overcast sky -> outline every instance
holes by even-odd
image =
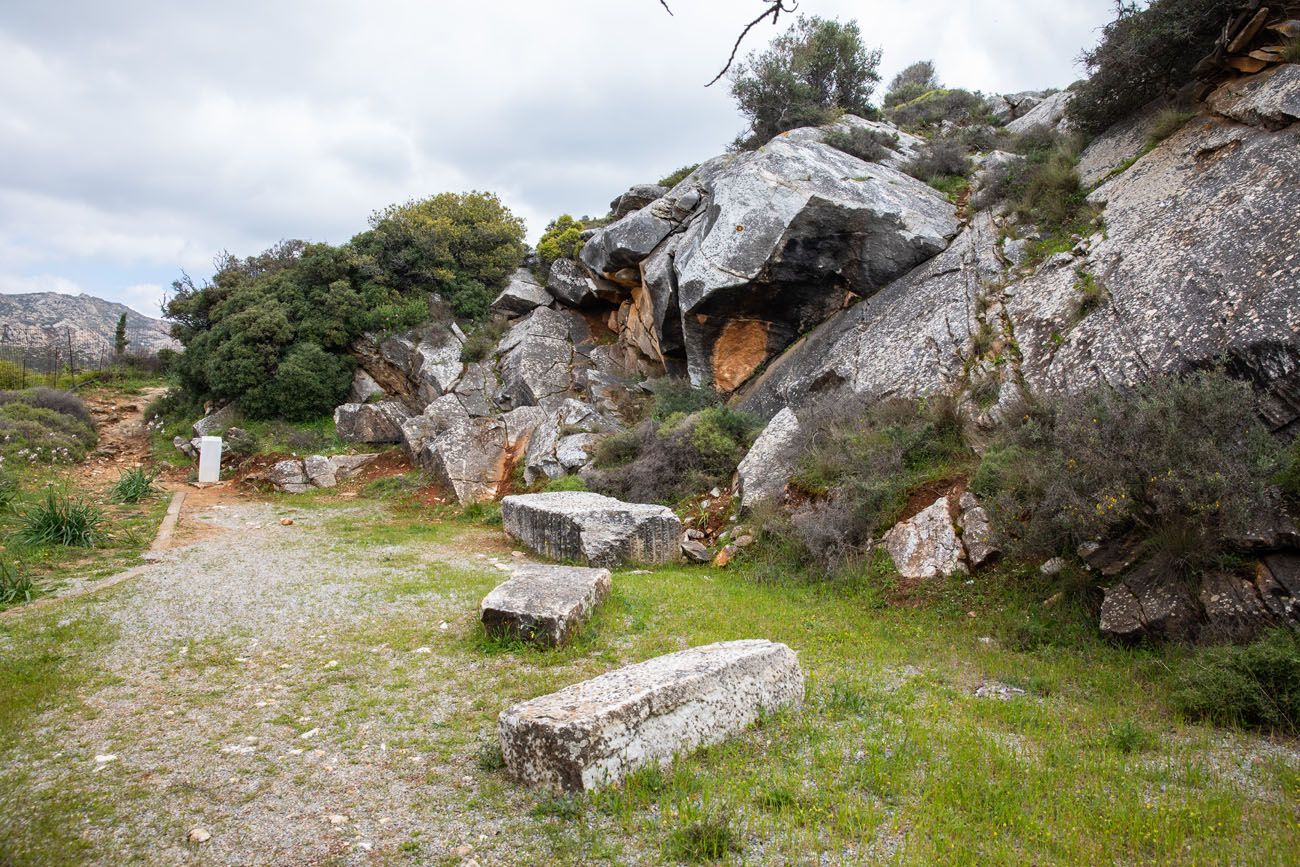
[[[625,188],[720,153],[743,125],[723,82],[706,90],[743,24],[761,9],[756,0],[671,0],[672,18],[653,0],[411,0],[275,0],[178,3],[173,0],[1,0],[0,5],[0,292],[86,291],[155,315],[164,290],[182,270],[206,278],[215,252],[253,253],[284,237],[341,243],[365,227],[368,214],[389,204],[443,191],[494,190],[527,222],[531,241],[558,212],[599,214]],[[882,47],[884,80],[914,59],[932,58],[944,83],[993,93],[1066,86],[1082,74],[1075,61],[1110,16],[1112,0],[802,0],[804,13],[858,20],[868,45]],[[745,48],[762,48],[776,31],[756,28]]]

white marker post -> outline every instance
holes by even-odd
[[[201,438],[198,477],[198,482],[202,484],[215,483],[220,482],[220,467],[222,447],[222,438],[215,436],[205,436]]]

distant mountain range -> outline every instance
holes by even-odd
[[[170,336],[168,324],[161,320],[145,316],[124,305],[86,294],[30,293],[25,294],[0,294],[0,348],[11,354],[16,346],[41,350],[55,345],[65,352],[70,333],[75,354],[89,364],[112,355],[117,324],[123,312],[127,317],[128,354],[152,354],[163,348],[180,348]]]

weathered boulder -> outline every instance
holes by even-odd
[[[671,211],[665,213],[665,206],[657,203],[637,211],[605,228],[582,248],[581,260],[596,273],[613,274],[625,268],[635,268],[672,232],[678,227],[679,223],[671,219]]]
[[[1199,601],[1204,612],[1205,622],[1200,630],[1198,639],[1209,642],[1242,642],[1251,640],[1266,628],[1279,622],[1266,606],[1256,585],[1238,576],[1219,572],[1210,572],[1202,578],[1199,594]]]
[[[332,455],[329,460],[336,478],[340,480],[353,477],[365,467],[374,462],[380,456],[377,454],[361,454],[357,455]]]
[[[524,478],[528,485],[542,477],[556,478],[588,462],[586,457],[580,458],[580,463],[573,465],[579,451],[588,456],[603,435],[621,428],[616,422],[600,413],[595,407],[572,398],[564,400],[548,413],[530,438],[524,460]],[[561,443],[567,440],[564,457],[560,456]],[[574,440],[575,435],[585,439]]]
[[[358,368],[354,374],[352,385],[350,389],[347,402],[365,404],[373,398],[380,398],[386,395],[384,390],[371,375],[363,368]]]
[[[1099,626],[1103,636],[1122,641],[1132,641],[1144,636],[1171,640],[1186,641],[1195,637],[1201,608],[1191,588],[1175,574],[1171,574],[1154,563],[1148,562],[1135,569],[1120,582],[1104,590]]]
[[[1090,199],[1105,206],[1105,235],[1097,234],[1086,255],[1053,257],[1028,278],[1007,288],[1007,308],[1023,358],[1020,370],[1028,387],[1039,395],[1075,392],[1101,382],[1121,387],[1157,376],[1225,361],[1234,374],[1254,382],[1261,395],[1261,411],[1274,430],[1285,430],[1300,417],[1300,342],[1295,325],[1300,321],[1300,257],[1292,256],[1300,229],[1300,124],[1276,132],[1211,119],[1188,125],[1094,192]],[[1101,290],[1101,301],[1081,317],[1080,301],[1082,274]]]
[[[453,393],[467,413],[472,416],[482,416],[493,415],[500,411],[498,400],[500,385],[496,372],[495,365],[490,362],[473,362],[465,365],[464,370],[454,389]]]
[[[202,437],[217,434],[236,422],[238,418],[238,412],[234,404],[229,404],[212,412],[193,423],[192,427],[195,437]]]
[[[312,485],[309,480],[304,467],[304,462],[299,459],[278,461],[267,472],[266,479],[276,488],[287,493],[301,493],[311,489]]]
[[[1244,124],[1269,130],[1280,130],[1300,120],[1300,64],[1291,63],[1279,65],[1258,75],[1228,82],[1219,87],[1207,100],[1208,107],[1216,113]]]
[[[989,102],[992,116],[1001,123],[1006,124],[1023,116],[1042,102],[1045,95],[1044,91],[1023,91],[1018,93],[996,95],[990,98]]]
[[[860,130],[877,133],[881,143],[890,153],[878,162],[899,169],[907,162],[919,154],[926,144],[926,140],[906,132],[888,122],[867,120],[854,115],[844,115],[837,120],[824,126],[798,128],[782,134],[785,139],[798,142],[824,142],[829,133],[848,133]],[[892,144],[887,144],[891,135],[895,139]]]
[[[561,258],[552,263],[546,286],[547,291],[553,298],[575,307],[582,306],[594,300],[597,296],[597,286],[592,276],[586,272],[578,262],[567,258]]]
[[[337,477],[335,466],[328,457],[317,455],[312,455],[303,460],[304,473],[309,484],[315,487],[324,488],[331,488],[337,486]]]
[[[546,306],[552,303],[555,298],[533,276],[527,269],[519,269],[512,276],[508,284],[491,304],[491,311],[510,317],[523,315],[538,307]]]
[[[705,545],[698,541],[693,539],[683,539],[680,544],[683,556],[687,558],[690,562],[703,564],[710,562],[713,556],[710,551]]]
[[[653,564],[676,561],[680,555],[681,524],[671,510],[662,506],[626,503],[597,494],[584,492],[559,492],[510,496],[502,500],[502,515],[505,531],[530,549],[552,559],[581,561],[600,566],[613,567],[629,562]]]
[[[985,283],[1002,277],[1003,267],[997,255],[998,230],[989,212],[974,215],[968,228],[942,253],[876,294],[829,319],[768,365],[767,369],[740,392],[737,401],[739,408],[768,419],[785,406],[798,408],[842,388],[859,401],[869,403],[887,397],[918,397],[938,393],[953,393],[964,380],[967,359],[973,351],[973,336],[980,327],[975,311]]]
[[[585,791],[613,784],[642,766],[668,763],[673,757],[740,733],[763,713],[801,704],[805,688],[795,652],[785,645],[762,640],[730,641],[689,649],[619,669],[548,695],[517,704],[502,712],[497,726],[507,770],[520,781],[558,791]]]
[[[378,444],[383,443],[397,443],[402,441],[402,424],[412,415],[404,404],[395,400],[386,400],[371,404],[350,403],[339,406],[335,411],[334,419],[338,436],[347,442]]]
[[[1265,606],[1278,621],[1300,626],[1300,554],[1290,552],[1263,558],[1257,566],[1254,583]]]
[[[883,164],[868,163],[818,142],[792,142],[779,136],[760,150],[736,156],[711,178],[701,216],[692,223],[678,248],[674,263],[689,371],[693,383],[731,392],[746,381],[761,365],[805,331],[844,305],[848,292],[866,297],[944,249],[959,228],[952,205],[928,186]]]
[[[967,561],[971,568],[978,568],[998,555],[999,551],[993,541],[992,523],[987,511],[979,502],[973,493],[968,491],[963,493],[960,499],[961,517],[961,540],[967,555]]]
[[[1045,97],[1031,109],[1005,126],[1007,132],[1017,135],[1023,134],[1037,128],[1045,128],[1062,131],[1068,131],[1068,122],[1065,118],[1065,113],[1072,95],[1070,91],[1062,91]]]
[[[501,358],[501,396],[513,406],[546,405],[561,401],[572,386],[574,350],[570,336],[571,320],[568,314],[540,306],[518,322],[504,337],[498,347]]]
[[[186,438],[182,436],[175,436],[172,442],[174,447],[186,457],[192,459],[197,459],[199,455],[199,438]]]
[[[469,416],[457,395],[449,394],[441,397],[429,404],[420,415],[410,417],[400,424],[401,440],[409,457],[416,461],[427,442],[454,425],[468,420]]]
[[[514,567],[508,580],[491,591],[480,603],[481,620],[489,636],[518,639],[545,647],[556,647],[567,643],[611,591],[611,575],[607,569],[528,564]]]
[[[440,484],[450,490],[461,505],[496,499],[509,481],[514,455],[526,449],[528,437],[545,416],[537,407],[522,407],[498,417],[452,416],[437,433],[425,440],[417,455],[418,462]]]
[[[785,407],[774,416],[757,438],[737,468],[737,476],[741,510],[748,510],[765,501],[780,501],[790,478],[794,471],[798,447],[801,441],[801,430],[798,418],[792,409]]]
[[[1163,99],[1152,103],[1128,118],[1117,123],[1092,139],[1079,157],[1078,174],[1085,188],[1091,188],[1101,183],[1126,163],[1132,163],[1145,151],[1158,115],[1169,104]]]
[[[945,495],[915,516],[896,525],[884,536],[884,545],[900,575],[906,578],[928,579],[966,572],[965,552],[953,522],[949,500]]]
[[[668,188],[655,184],[639,184],[633,186],[610,203],[610,215],[613,220],[617,220],[648,205],[668,192]]]

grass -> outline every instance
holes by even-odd
[[[5,561],[0,561],[0,609],[30,602],[36,592],[29,576],[20,567]]]
[[[61,545],[67,547],[79,547],[92,548],[96,546],[101,536],[100,528],[103,523],[103,513],[96,507],[84,501],[73,499],[50,488],[44,498],[30,507],[23,513],[22,526],[17,535],[18,540],[29,546]]]
[[[1282,61],[1289,63],[1300,63],[1300,36],[1289,40],[1285,44],[1282,53]]]
[[[743,556],[730,570],[677,566],[616,573],[613,594],[573,646],[554,651],[481,645],[474,630],[476,601],[501,578],[494,569],[452,568],[435,559],[455,551],[509,557],[509,546],[498,533],[395,496],[371,513],[342,512],[327,523],[327,543],[369,565],[379,556],[395,557],[389,570],[359,569],[353,606],[381,600],[373,614],[349,629],[321,629],[309,652],[339,665],[286,679],[274,712],[291,739],[304,727],[322,725],[316,744],[351,761],[369,761],[378,740],[408,768],[406,752],[434,763],[426,779],[472,777],[449,794],[420,784],[422,771],[405,772],[406,807],[429,827],[463,803],[502,835],[476,846],[475,859],[559,864],[689,862],[822,863],[1292,863],[1300,838],[1295,812],[1300,763],[1289,748],[1261,750],[1257,739],[1184,719],[1168,698],[1177,677],[1200,654],[1180,648],[1121,648],[1102,643],[1075,608],[1045,608],[1033,574],[1002,570],[931,586],[905,605],[882,606],[871,587],[759,583]],[[562,797],[517,788],[499,771],[490,736],[501,708],[623,665],[693,645],[760,635],[796,648],[808,683],[803,709],[771,714],[737,738],[632,774],[623,784],[594,794]],[[152,817],[201,805],[202,792],[179,806],[170,792],[132,792],[130,781],[99,777],[100,802],[130,804],[129,816],[90,816],[69,829],[55,801],[34,796],[33,780],[15,757],[36,743],[47,711],[75,714],[103,682],[96,661],[113,632],[91,617],[89,603],[72,603],[17,623],[0,622],[6,661],[0,673],[0,801],[25,819],[0,831],[0,847],[25,864],[94,860],[76,846],[112,838],[151,851]],[[375,843],[377,862],[445,854],[404,828]],[[203,668],[204,702],[223,702],[226,685],[246,681],[256,670],[234,663]],[[1006,701],[975,698],[974,687],[989,679],[1027,687],[1031,694]],[[186,710],[180,694],[166,694],[170,707]],[[453,618],[451,630],[437,630],[439,616]],[[90,785],[84,768],[71,787]]]
[[[1181,129],[1192,119],[1196,116],[1195,112],[1174,108],[1167,108],[1160,111],[1153,120],[1146,144],[1148,150],[1168,138]]]
[[[138,467],[122,471],[118,480],[109,490],[109,498],[111,502],[126,504],[136,504],[160,491],[154,484],[158,474],[156,471],[151,472]]]

